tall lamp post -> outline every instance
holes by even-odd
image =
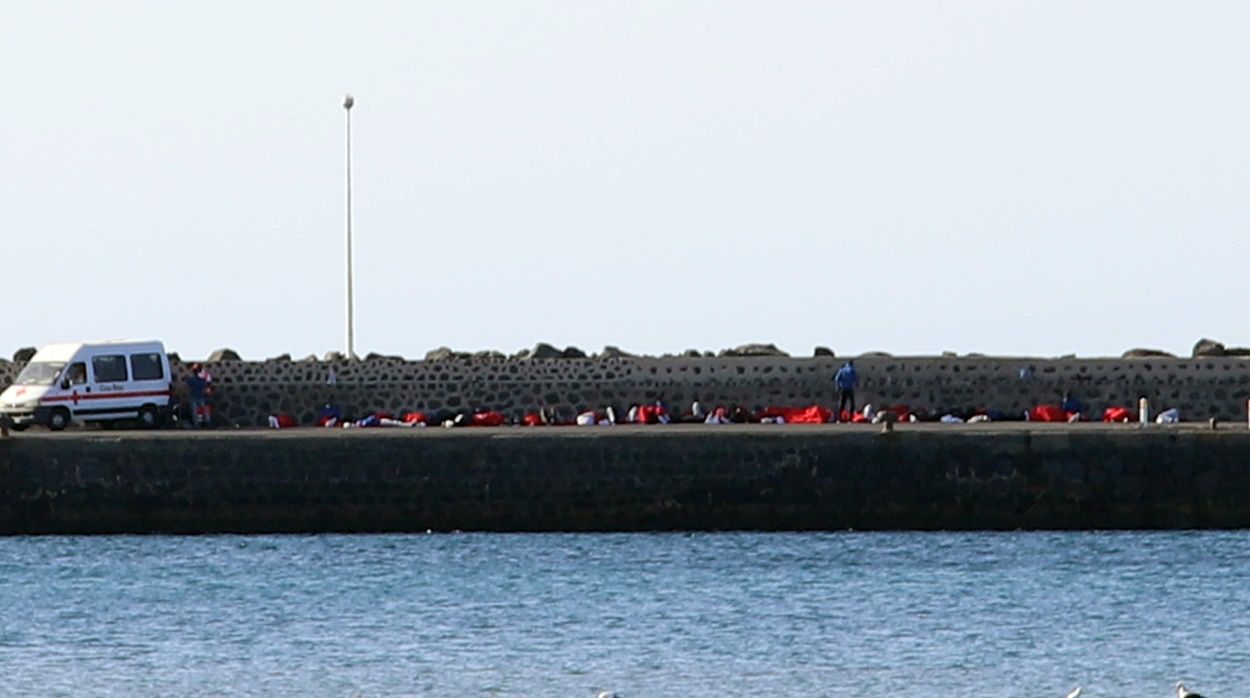
[[[351,110],[354,105],[354,98],[349,94],[345,94],[342,101],[342,105],[345,110],[346,120],[346,357],[350,360],[356,358],[354,347],[354,304],[353,271],[352,210],[351,141]]]

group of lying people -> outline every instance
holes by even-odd
[[[1083,403],[1065,391],[1062,401],[1057,405],[1050,404],[1038,405],[1025,413],[1025,420],[1039,422],[1079,422],[1085,419],[1086,409]],[[1107,423],[1125,423],[1138,421],[1138,414],[1134,409],[1124,406],[1111,406],[1104,409],[1100,420]],[[1174,407],[1159,412],[1154,421],[1161,424],[1180,422],[1180,411]]]
[[[395,414],[383,411],[372,412],[359,419],[345,419],[338,407],[327,404],[317,413],[315,426],[354,428],[389,427],[414,428],[433,426],[451,427],[520,425],[525,426],[608,426],[620,424],[648,425],[677,423],[728,424],[818,424],[825,423],[938,422],[951,424],[1009,421],[1053,422],[1068,423],[1086,420],[1086,406],[1066,392],[1061,403],[1037,405],[1021,414],[982,408],[936,412],[899,405],[876,408],[870,404],[857,411],[842,410],[840,415],[820,405],[801,407],[772,407],[750,410],[740,405],[717,406],[708,411],[696,398],[689,410],[675,416],[661,398],[647,404],[632,404],[622,416],[611,406],[563,415],[553,408],[544,408],[526,413],[519,421],[514,422],[501,412],[493,410],[441,410],[433,412],[405,411]],[[1127,407],[1113,406],[1105,409],[1101,417],[1103,422],[1137,422],[1137,412]],[[289,414],[269,415],[269,427],[284,428],[298,426],[297,420]],[[1173,408],[1159,414],[1155,421],[1161,423],[1180,422],[1179,411]]]
[[[674,417],[662,400],[649,404],[632,404],[624,415],[619,416],[612,406],[579,412],[571,417],[563,415],[553,408],[544,408],[526,413],[518,422],[511,421],[503,413],[493,410],[440,410],[436,412],[406,411],[395,414],[384,411],[371,412],[358,419],[346,419],[337,406],[327,404],[316,415],[314,426],[329,428],[354,428],[393,427],[410,428],[434,426],[454,427],[469,426],[502,426],[512,424],[523,426],[606,426],[621,424],[643,424],[697,423],[718,424],[741,423],[822,423],[829,420],[831,411],[818,405],[807,408],[770,408],[754,412],[740,406],[718,407],[707,413],[696,400],[689,412]],[[268,415],[268,426],[278,429],[296,427],[299,423],[294,416],[285,413]]]
[[[442,410],[432,413],[416,411],[403,411],[397,415],[384,411],[371,412],[358,419],[345,419],[337,406],[327,403],[318,412],[314,423],[316,427],[331,428],[357,428],[390,427],[415,428],[434,426],[456,427],[467,426],[502,426],[508,424],[506,416],[499,411],[482,410],[462,411]],[[288,428],[298,426],[298,421],[290,414],[277,414],[268,416],[268,423],[271,428]]]

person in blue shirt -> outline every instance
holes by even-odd
[[[1064,392],[1061,404],[1061,408],[1071,416],[1074,415],[1081,415],[1084,411],[1084,405],[1080,400],[1072,396],[1070,392]]]
[[[317,426],[328,427],[336,427],[342,422],[342,414],[340,409],[336,406],[330,403],[326,403],[318,412],[316,422]]]
[[[190,366],[190,372],[185,380],[189,393],[192,427],[207,426],[207,401],[208,383],[201,374],[202,370],[201,364],[195,363]]]
[[[841,420],[845,408],[849,405],[849,412],[853,414],[856,408],[855,401],[855,389],[858,385],[858,375],[852,361],[848,360],[837,372],[833,378],[838,395],[838,408],[834,416],[834,422]]]

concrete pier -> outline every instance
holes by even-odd
[[[33,430],[0,440],[0,534],[76,533],[349,532],[480,530],[496,531],[1078,529],[1240,528],[1250,526],[1250,429],[1224,426],[1050,425],[1012,424],[975,425],[900,424],[889,434],[873,426],[793,425],[455,429],[144,431],[43,433]]]

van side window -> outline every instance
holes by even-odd
[[[82,362],[78,362],[69,365],[65,373],[65,380],[70,386],[81,385],[87,383],[86,370],[86,364]]]
[[[132,375],[134,380],[158,380],[164,378],[164,374],[160,354],[156,353],[145,353],[141,354],[132,354],[130,358]]]
[[[127,369],[124,355],[99,355],[92,358],[92,368],[96,382],[123,382],[127,380]]]

